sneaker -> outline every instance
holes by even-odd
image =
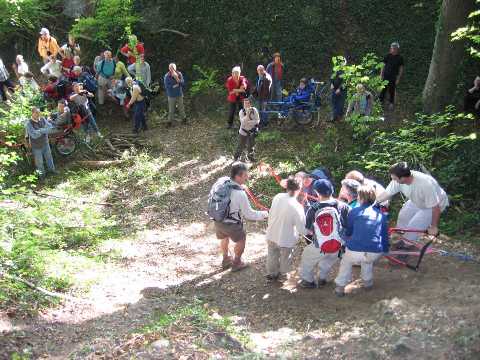
[[[222,262],[222,269],[225,270],[231,267],[232,265],[232,261],[231,257],[226,257],[228,258],[224,258]]]
[[[103,136],[99,130],[96,134],[98,138],[103,138]]]
[[[233,262],[231,267],[231,271],[233,272],[237,272],[242,270],[248,267],[248,264],[245,263],[240,261],[241,262]]]
[[[337,297],[344,297],[345,295],[344,287],[337,286],[335,289],[335,293]]]
[[[90,134],[87,134],[85,137],[85,141],[88,145],[91,141],[91,137]]]
[[[279,278],[279,274],[274,275],[270,274],[268,274],[264,277],[268,280],[266,281],[277,281]]]
[[[315,288],[316,286],[314,282],[309,282],[305,280],[302,279],[299,283],[298,285],[303,288]]]

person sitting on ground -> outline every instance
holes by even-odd
[[[241,69],[239,66],[235,66],[232,70],[232,74],[227,80],[225,86],[227,90],[227,100],[229,103],[229,110],[228,123],[227,128],[231,129],[233,126],[234,117],[236,112],[242,109],[243,104],[243,100],[246,96],[246,91],[248,87],[248,83],[247,79],[243,76],[241,76]]]
[[[252,106],[249,98],[245,98],[243,101],[243,108],[239,112],[240,123],[239,134],[239,141],[237,149],[234,156],[234,161],[238,161],[244,152],[245,148],[247,148],[247,157],[250,162],[255,162],[255,138],[258,132],[258,126],[260,122],[260,117],[257,109]]]
[[[9,101],[10,93],[10,92],[14,92],[14,85],[10,79],[10,75],[5,66],[2,59],[0,57],[0,95],[2,99],[3,103]]]
[[[43,60],[44,64],[49,62],[51,56],[56,57],[60,49],[56,39],[52,36],[47,28],[42,28],[40,32],[40,37],[38,41],[38,47],[37,45],[38,52],[40,56]]]
[[[59,82],[58,78],[54,75],[50,75],[49,77],[48,75],[48,81],[46,85],[43,88],[44,97],[48,100],[55,100],[57,101],[61,99],[61,96],[58,91],[57,86]]]
[[[72,58],[75,56],[80,56],[81,52],[80,46],[76,41],[73,35],[69,34],[67,43],[66,43],[60,47],[59,52],[60,56],[63,58],[69,57]]]
[[[375,190],[376,196],[379,196],[383,191],[384,193],[385,189],[383,185],[372,179],[366,178],[365,177],[360,171],[356,170],[352,170],[345,175],[345,179],[352,179],[357,181],[361,185],[368,185],[372,186]],[[385,201],[380,205],[387,207],[388,207],[389,203],[389,201]]]
[[[15,64],[12,65],[12,67],[21,85],[22,85],[25,80],[25,74],[29,72],[29,67],[27,63],[25,61],[23,55],[17,55]]]
[[[125,81],[131,93],[131,98],[127,105],[127,111],[133,104],[134,108],[134,127],[133,132],[138,134],[140,130],[146,131],[148,130],[146,122],[146,102],[145,97],[139,84],[133,81],[132,77],[126,77]]]
[[[112,57],[112,52],[107,49],[104,53],[104,57],[96,66],[96,71],[98,84],[97,95],[98,104],[103,106],[104,102],[106,91],[111,87],[111,80],[115,74],[116,64]]]
[[[309,209],[306,215],[306,230],[312,237],[312,241],[305,248],[302,254],[300,269],[300,286],[306,288],[316,288],[315,277],[316,268],[319,267],[320,271],[319,275],[318,286],[322,286],[326,284],[327,277],[333,265],[339,260],[338,251],[329,253],[325,252],[320,249],[318,235],[315,231],[315,224],[322,209],[332,208],[334,209],[332,226],[336,224],[337,228],[337,232],[341,237],[347,224],[347,219],[350,209],[348,205],[343,202],[333,198],[333,185],[329,180],[325,179],[315,180],[314,185],[318,198],[318,202],[315,202]],[[336,222],[335,216],[340,220]]]
[[[229,196],[228,211],[224,219],[214,222],[217,239],[221,240],[221,250],[223,254],[222,269],[232,268],[230,269],[235,272],[244,269],[247,265],[242,261],[242,257],[245,247],[246,241],[245,220],[256,221],[265,220],[268,216],[268,211],[257,211],[252,209],[246,193],[243,188],[249,176],[246,164],[239,162],[232,164],[230,178],[223,177],[218,180],[212,188],[210,199],[222,187],[228,186],[231,191]],[[234,252],[234,258],[232,259],[229,254],[229,240],[235,243]],[[215,207],[215,202],[212,206]]]
[[[108,92],[111,97],[121,106],[125,116],[128,120],[128,111],[126,107],[126,102],[127,96],[129,91],[125,81],[122,80],[112,79],[112,89]]]
[[[361,184],[357,181],[352,179],[344,179],[341,183],[342,186],[340,190],[338,198],[341,200],[346,202],[352,209],[358,206],[357,197],[357,191]]]
[[[389,248],[388,227],[388,215],[383,213],[378,205],[374,205],[375,201],[375,189],[369,185],[361,185],[358,190],[358,196],[359,206],[350,211],[347,221],[345,251],[342,257],[338,274],[335,280],[336,286],[335,292],[339,296],[345,296],[345,286],[352,281],[352,267],[360,262],[361,268],[361,275],[364,287],[369,290],[373,285],[373,265],[375,261],[381,257],[383,253],[387,253]]]
[[[102,138],[102,134],[100,132],[98,127],[94,116],[92,113],[90,106],[89,98],[93,98],[95,95],[83,89],[83,83],[73,83],[73,89],[74,93],[70,96],[70,100],[74,103],[79,111],[80,117],[81,115],[85,120],[82,126],[86,134],[86,143],[90,142],[92,132],[96,134],[99,138]]]
[[[168,118],[167,127],[173,126],[174,122],[174,116],[177,106],[181,119],[182,117],[183,124],[187,122],[184,106],[184,100],[183,93],[184,81],[183,74],[179,71],[178,71],[175,63],[171,63],[169,66],[169,70],[164,76],[164,86],[166,91],[168,103]]]
[[[128,60],[128,64],[134,64],[136,61],[136,55],[137,54],[140,55],[145,53],[144,45],[142,42],[138,42],[138,38],[134,35],[130,35],[129,38],[130,42],[135,44],[136,54],[134,52],[130,46],[127,42],[120,50],[121,54],[125,56]]]
[[[258,74],[255,88],[253,94],[256,99],[258,103],[258,108],[260,112],[260,127],[266,127],[268,124],[268,115],[266,112],[267,104],[270,98],[270,92],[272,81],[270,74],[267,73],[263,65],[257,65],[257,74]]]
[[[61,79],[63,75],[62,66],[62,62],[56,59],[56,56],[51,55],[48,62],[40,69],[41,73],[48,76],[48,75],[52,75],[56,77],[58,78],[56,79]]]
[[[364,84],[356,84],[356,92],[353,96],[352,100],[351,100],[346,113],[346,117],[352,114],[353,115],[366,116],[370,116],[373,108],[373,97],[371,93],[365,89]]]
[[[68,76],[68,74],[72,69],[75,65],[72,54],[69,52],[67,52],[65,56],[62,59],[61,63],[62,71],[65,76]]]
[[[474,80],[473,87],[468,90],[464,98],[464,110],[466,113],[470,113],[474,115],[478,118],[480,117],[480,76],[476,76]]]
[[[286,182],[286,192],[278,194],[273,198],[271,208],[269,212],[266,240],[268,245],[268,251],[266,267],[267,271],[267,279],[271,281],[277,280],[286,276],[291,270],[294,249],[300,235],[305,235],[305,215],[302,205],[297,201],[297,197],[300,191],[300,181],[291,175]]]
[[[62,131],[64,127],[68,126],[72,124],[72,116],[69,107],[67,106],[67,102],[62,99],[58,101],[57,106],[57,111],[51,114],[51,121],[52,125],[54,125],[58,131]]]
[[[151,71],[149,63],[145,61],[145,58],[143,54],[140,55],[139,73],[137,76],[136,72],[137,68],[137,64],[136,63],[128,65],[128,72],[139,81],[143,81],[142,82],[146,87],[150,87],[151,83]]]
[[[411,170],[406,162],[400,162],[393,165],[389,171],[392,180],[384,192],[377,197],[377,201],[381,203],[389,199],[400,192],[409,200],[402,207],[398,215],[397,228],[403,228],[421,230],[427,230],[428,234],[435,236],[438,235],[438,226],[441,214],[446,209],[449,204],[448,196],[435,179],[431,176],[418,171]],[[416,241],[420,235],[417,233],[407,233],[402,236],[411,241]]]
[[[25,126],[34,159],[35,165],[40,178],[43,179],[46,175],[44,161],[46,162],[48,171],[52,173],[56,173],[55,167],[48,139],[48,134],[53,130],[53,125],[45,118],[41,116],[40,108],[32,107],[31,119],[26,122]]]

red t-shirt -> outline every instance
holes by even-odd
[[[65,58],[62,61],[62,68],[66,68],[70,69],[75,65],[73,59]]]
[[[238,83],[237,84],[231,75],[227,80],[225,84],[225,85],[227,89],[227,101],[233,103],[237,101],[237,95],[240,100],[244,98],[245,97],[243,93],[238,94],[230,93],[235,89],[240,89],[241,85],[246,90],[248,85],[248,81],[247,80],[244,76],[240,76]]]
[[[137,43],[136,48],[138,54],[144,54],[145,52],[143,43]],[[127,42],[121,49],[121,53],[126,54],[131,50]],[[128,63],[131,64],[135,63],[136,61],[136,57],[132,55],[130,56],[128,56]]]

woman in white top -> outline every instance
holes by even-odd
[[[400,191],[408,200],[403,206],[399,213],[397,223],[397,227],[419,230],[427,230],[430,235],[437,235],[440,216],[449,204],[448,196],[438,183],[432,176],[416,171],[410,169],[406,162],[399,162],[391,167],[389,171],[392,180],[384,192],[377,197],[377,202],[380,203],[391,198]],[[418,239],[419,233],[409,233],[404,235],[408,239],[413,241]]]
[[[29,68],[28,64],[24,61],[24,59],[22,55],[17,55],[16,58],[16,64],[13,65],[13,70],[15,71],[16,75],[19,80],[19,82],[23,85],[22,81],[24,81],[24,78],[25,74],[29,72]]]
[[[277,194],[273,199],[271,208],[269,214],[266,240],[268,244],[267,266],[267,274],[266,276],[268,280],[277,280],[280,276],[284,276],[291,270],[291,266],[294,249],[300,235],[305,234],[305,214],[302,205],[296,200],[301,188],[301,184],[299,180],[292,175],[287,179],[286,186],[286,193]]]

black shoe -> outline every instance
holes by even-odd
[[[316,286],[314,282],[309,282],[305,280],[301,280],[298,285],[303,288],[315,288]]]
[[[323,286],[325,286],[327,283],[327,281],[323,279],[319,279],[318,284],[317,283],[318,287]]]
[[[268,274],[264,277],[268,280],[266,281],[277,281],[279,278],[279,274],[276,275]]]

